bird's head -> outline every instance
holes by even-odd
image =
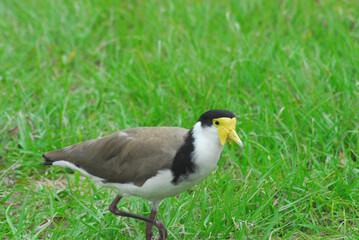
[[[232,112],[225,110],[211,110],[202,114],[198,121],[202,123],[202,126],[215,127],[217,128],[219,139],[221,143],[223,146],[228,138],[231,144],[231,140],[235,141],[239,146],[243,147],[243,143],[242,142],[238,136],[235,130],[236,124],[236,120],[235,116]]]

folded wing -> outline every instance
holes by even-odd
[[[102,178],[105,182],[122,183],[133,183],[140,186],[148,179],[156,175],[158,171],[171,168],[174,156],[183,143],[188,130],[186,129],[174,127],[143,127],[137,128],[127,129],[99,139],[86,141],[57,150],[42,154],[45,160],[45,164],[49,165],[56,161],[62,160],[67,161],[86,171],[90,174]]]

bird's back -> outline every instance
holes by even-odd
[[[156,175],[159,171],[171,168],[173,159],[177,151],[183,143],[188,130],[183,128],[173,127],[141,127],[123,130],[102,138],[83,142],[43,154],[45,160],[45,164],[51,164],[57,161],[66,161],[86,171],[91,175],[98,177],[109,183],[131,183],[140,186],[148,179]]]

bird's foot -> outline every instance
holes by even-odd
[[[167,238],[167,230],[165,226],[164,225],[161,220],[155,220],[155,223],[154,223],[158,230],[159,231],[160,237],[159,239],[162,240],[166,240]]]
[[[146,226],[146,240],[152,240],[153,236],[153,225],[155,225],[159,232],[160,236],[159,240],[166,240],[167,238],[167,230],[165,226],[164,225],[161,220],[155,220],[154,224],[150,223],[149,222]]]

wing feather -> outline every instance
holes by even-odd
[[[50,152],[44,154],[44,157],[52,162],[62,160],[68,161],[83,169],[92,175],[105,179],[106,182],[123,183],[133,183],[139,186],[143,185],[147,179],[156,175],[158,171],[171,168],[174,156],[183,143],[188,130],[186,129],[174,127],[143,127],[137,128],[127,129],[99,139],[86,141],[61,149]]]

